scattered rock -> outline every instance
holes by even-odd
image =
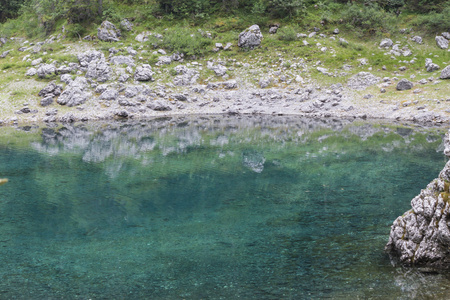
[[[426,58],[425,61],[425,67],[427,71],[428,72],[432,72],[440,69],[440,67],[436,64],[434,64],[430,58]]]
[[[97,60],[103,60],[104,58],[104,54],[99,51],[94,50],[92,51],[88,51],[81,54],[78,54],[77,56],[79,63],[82,67],[88,67],[89,63],[90,63]]]
[[[37,74],[37,70],[35,68],[32,68],[28,69],[25,75],[28,76],[33,76]]]
[[[238,47],[252,49],[260,45],[262,41],[263,37],[263,36],[258,25],[253,25],[247,29],[239,34],[238,43]]]
[[[125,65],[134,67],[135,66],[135,62],[133,58],[130,56],[126,56],[121,55],[117,56],[114,56],[109,59],[110,63],[114,65]]]
[[[401,79],[398,83],[396,87],[397,91],[398,89],[399,91],[412,89],[413,85],[413,83],[406,79]]]
[[[122,20],[120,24],[121,28],[127,31],[131,31],[133,27],[133,24],[126,18]]]
[[[390,39],[383,39],[380,43],[380,45],[379,46],[383,48],[389,48],[393,46],[394,44],[392,40]]]
[[[135,40],[141,43],[144,42],[148,41],[151,35],[152,36],[153,34],[151,32],[147,31],[141,33],[136,36]]]
[[[212,62],[208,62],[207,64],[207,68],[213,71],[214,71],[217,76],[224,76],[226,73],[228,69],[224,66],[220,64],[213,64]]]
[[[97,60],[90,63],[86,74],[86,78],[91,78],[99,82],[105,82],[109,80],[111,78],[112,70],[111,68],[105,60],[101,59],[102,60]]]
[[[333,34],[339,34],[339,32],[340,32],[338,28],[336,28],[333,30]]]
[[[368,72],[360,72],[349,79],[347,85],[351,88],[357,90],[363,90],[370,86],[378,83],[381,79]]]
[[[8,51],[4,51],[0,56],[0,58],[4,58],[11,52],[9,49]]]
[[[39,78],[45,78],[48,76],[50,76],[56,74],[56,69],[54,65],[50,64],[44,64],[40,66],[37,71],[37,74]]]
[[[115,25],[108,21],[103,21],[98,30],[97,36],[99,40],[113,42],[111,41],[116,41],[116,42],[120,40],[121,34],[120,30],[115,27]]]
[[[199,77],[199,72],[196,70],[187,68],[187,67],[183,65],[179,65],[174,68],[176,74],[179,74],[174,78],[173,83],[176,86],[187,86],[195,84],[197,80]]]
[[[57,84],[53,81],[52,81],[38,93],[38,96],[43,97],[47,97],[52,96],[50,97],[59,96],[62,92],[62,86],[60,85],[55,85]]]
[[[271,34],[276,34],[278,29],[280,26],[281,25],[275,24],[274,25],[270,25],[269,32]]]
[[[137,67],[134,75],[134,79],[138,81],[153,81],[153,77],[154,73],[152,70],[151,66],[147,64],[144,64],[144,65]]]
[[[450,65],[446,67],[442,70],[441,74],[440,79],[450,79]]]
[[[112,88],[108,88],[100,95],[99,99],[102,100],[107,100],[112,101],[117,99],[119,95],[119,93],[116,89]]]
[[[50,96],[46,97],[42,99],[41,98],[40,105],[44,107],[48,106],[52,104],[54,100],[54,97],[53,96]]]
[[[239,86],[238,85],[236,80],[230,80],[228,81],[227,81],[223,83],[222,84],[225,89],[235,89]]]
[[[159,66],[166,64],[170,64],[172,61],[172,60],[171,56],[160,56],[158,59],[158,63],[157,61],[156,65]]]
[[[450,40],[450,33],[448,32],[442,32],[442,34],[441,35],[448,40]]]
[[[442,49],[448,49],[449,43],[449,39],[448,41],[445,37],[441,36],[436,36],[436,38],[435,38],[437,46]]]
[[[84,91],[87,86],[87,79],[84,77],[78,77],[70,83],[62,93],[57,100],[57,103],[61,105],[66,105],[70,107],[76,106],[84,103],[90,96],[90,94]]]
[[[147,107],[153,110],[158,111],[170,111],[173,109],[168,105],[167,105],[162,102],[158,100],[157,101],[153,101],[149,103],[148,103]]]
[[[411,38],[411,40],[419,44],[422,44],[423,42],[423,41],[422,37],[418,36],[415,36]]]

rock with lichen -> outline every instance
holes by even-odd
[[[434,180],[411,201],[412,208],[396,219],[391,227],[389,241],[385,249],[390,256],[393,262],[399,262],[406,265],[440,269],[450,269],[450,223],[450,161],[448,161],[444,168],[440,173],[438,178]],[[444,143],[445,147],[444,154],[450,158],[450,130],[444,138]]]

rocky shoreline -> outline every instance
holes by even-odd
[[[147,50],[136,51],[132,46],[121,49],[110,47],[108,57],[101,51],[89,48],[89,42],[83,42],[77,53],[78,63],[53,61],[45,62],[40,58],[33,60],[25,56],[24,61],[30,60],[32,67],[28,68],[25,75],[27,84],[40,86],[38,97],[26,99],[19,105],[10,108],[4,100],[0,121],[2,125],[39,122],[71,122],[128,118],[133,119],[145,119],[157,116],[211,114],[294,115],[318,118],[342,118],[383,119],[438,124],[450,123],[450,97],[437,99],[418,98],[422,86],[438,84],[450,77],[450,66],[443,68],[439,79],[432,77],[414,82],[402,77],[401,73],[395,72],[398,76],[380,78],[371,73],[372,67],[368,66],[368,71],[359,72],[349,78],[346,84],[337,83],[326,85],[310,77],[309,72],[318,72],[327,77],[335,77],[340,75],[316,64],[310,65],[303,58],[290,63],[289,69],[280,67],[287,64],[280,55],[280,64],[272,66],[262,63],[263,67],[256,67],[250,64],[231,59],[225,60],[220,58],[203,61],[186,61],[181,53],[168,54],[162,49],[155,51],[159,56],[157,63],[153,66],[145,62],[138,56]],[[239,35],[238,47],[254,48],[260,45],[263,37],[258,26],[253,25]],[[99,28],[98,39],[109,41],[120,41],[120,31],[107,21]],[[379,47],[390,51],[385,54],[411,56],[411,51],[405,47],[401,49],[389,39],[381,40]],[[54,43],[55,36],[40,44],[18,48],[22,52],[31,51],[38,54],[43,45]],[[424,65],[429,73],[441,69],[428,58]],[[134,38],[138,43],[146,41],[153,33],[143,32]],[[216,43],[214,51],[226,51],[234,45]],[[200,71],[208,70],[213,75],[199,83]],[[45,84],[43,80],[56,77],[60,78]],[[359,59],[358,65],[367,64],[367,59]],[[416,43],[421,43],[421,38],[416,36],[412,40]],[[316,38],[315,33],[301,38]],[[388,89],[392,97],[384,97]],[[327,38],[324,34],[320,34],[323,39]],[[340,33],[337,29],[332,34]],[[167,65],[174,66],[168,70]],[[353,66],[347,66],[349,71]]]

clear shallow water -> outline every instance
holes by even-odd
[[[246,118],[201,117],[160,119],[147,122],[71,125],[60,128],[25,128],[21,131],[0,128],[0,177],[8,177],[10,182],[0,188],[0,299],[118,299],[317,299],[380,298],[399,299],[448,298],[450,294],[450,277],[446,274],[423,274],[416,270],[393,267],[383,251],[393,219],[410,208],[410,200],[435,177],[445,164],[441,141],[444,130],[330,120],[326,121],[282,117]]]

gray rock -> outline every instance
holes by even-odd
[[[425,67],[427,71],[428,72],[432,72],[440,69],[440,67],[436,64],[434,64],[430,58],[426,58],[425,63]]]
[[[12,51],[10,50],[6,51],[4,51],[0,56],[0,58],[4,58]]]
[[[85,90],[87,87],[87,81],[85,77],[78,77],[70,83],[62,93],[57,100],[57,103],[61,105],[66,105],[70,107],[76,106],[82,104],[87,100],[90,95],[89,93],[85,92]]]
[[[168,105],[163,103],[163,102],[156,100],[158,101],[154,101],[147,104],[147,107],[153,110],[158,111],[170,111],[173,109]]]
[[[339,38],[339,42],[342,44],[349,44],[348,41],[347,41],[343,38]]]
[[[260,45],[262,41],[263,37],[263,36],[258,25],[253,25],[247,29],[239,34],[238,43],[238,47],[252,49]]]
[[[56,69],[56,73],[57,75],[62,74],[68,74],[72,72],[72,69],[70,67],[63,65],[61,66]]]
[[[37,70],[35,68],[32,68],[28,69],[25,75],[28,76],[33,76],[37,74]]]
[[[450,174],[450,160],[440,173],[438,178],[434,180],[411,201],[411,209],[396,219],[392,225],[388,243],[385,249],[391,257],[393,261],[398,261],[403,264],[412,266],[427,267],[435,269],[450,269],[449,249],[450,243],[450,232],[449,225],[447,221],[450,217],[450,206],[448,202]],[[450,154],[450,132],[448,132],[444,139],[444,152],[448,157]]]
[[[67,84],[70,84],[73,80],[71,75],[67,74],[62,74],[60,78],[61,82],[63,82]]]
[[[171,56],[161,56],[158,58],[158,62],[155,64],[159,66],[166,64],[170,64],[172,61],[172,60]]]
[[[37,74],[39,78],[44,78],[48,76],[54,75],[56,73],[56,69],[54,65],[50,64],[44,64],[40,66],[37,71]]]
[[[196,70],[187,68],[187,67],[183,65],[179,65],[174,68],[175,71],[178,75],[174,77],[173,83],[174,85],[179,86],[187,86],[195,84],[197,80],[199,77],[199,72]]]
[[[396,87],[397,91],[398,89],[399,91],[412,89],[413,85],[413,83],[406,79],[401,79],[398,83]]]
[[[230,80],[228,81],[227,81],[223,83],[222,84],[225,89],[235,89],[239,86],[238,85],[236,80]]]
[[[187,101],[188,99],[185,95],[181,94],[175,94],[173,95],[174,99],[175,99],[179,101]]]
[[[450,33],[448,32],[442,32],[442,34],[441,35],[448,40],[450,40]]]
[[[137,55],[137,51],[135,50],[131,47],[127,47],[127,50],[128,54],[132,55],[130,56],[135,56]]]
[[[137,67],[134,75],[134,79],[138,81],[153,81],[153,77],[154,73],[152,70],[151,66],[147,64],[144,64],[144,65]]]
[[[435,38],[437,46],[442,49],[448,49],[449,45],[449,39],[448,41],[445,37],[441,36],[436,36],[436,38]]]
[[[132,98],[139,94],[142,90],[143,88],[140,86],[129,86],[125,89],[124,96],[128,98]]]
[[[59,96],[62,92],[62,86],[60,85],[55,85],[57,84],[53,81],[52,81],[38,93],[38,96],[42,97],[55,96]]]
[[[415,36],[411,38],[411,40],[419,44],[422,44],[423,42],[423,41],[422,37],[418,36]]]
[[[120,30],[115,27],[115,25],[108,21],[103,21],[98,30],[97,36],[99,40],[112,42],[113,41],[119,41],[121,36],[121,34]]]
[[[394,44],[392,40],[390,39],[383,39],[380,43],[380,45],[379,46],[383,48],[389,48],[393,46]]]
[[[207,68],[213,71],[214,71],[217,76],[224,76],[226,73],[228,69],[224,66],[220,64],[216,64],[216,65],[211,62],[208,62],[207,64]]]
[[[63,123],[72,123],[76,122],[77,118],[73,115],[74,114],[69,112],[60,117],[60,122]]]
[[[95,93],[100,94],[107,90],[108,86],[107,84],[102,84],[98,85],[95,89]]]
[[[269,86],[271,82],[271,79],[269,78],[261,78],[258,83],[261,88],[265,88]]]
[[[440,79],[450,79],[450,65],[446,67],[442,70],[441,74]]]
[[[0,37],[0,46],[2,46],[7,43],[7,38],[3,37]]]
[[[378,83],[381,79],[368,72],[360,72],[349,79],[347,85],[351,88],[357,90],[363,90],[370,86],[371,86]]]
[[[149,39],[149,37],[153,35],[151,32],[146,31],[144,32],[143,32],[139,34],[135,37],[135,40],[141,43],[144,42],[148,41]]]
[[[134,67],[135,66],[135,62],[133,58],[129,56],[126,56],[121,55],[117,56],[114,56],[109,58],[110,63],[114,65],[125,65]]]
[[[36,66],[42,63],[43,59],[42,58],[38,58],[38,59],[33,60],[31,63],[32,66]]]
[[[127,31],[131,31],[133,28],[133,24],[126,18],[122,20],[120,24],[121,28]]]
[[[339,34],[339,32],[340,32],[338,28],[336,28],[333,30],[333,34]]]
[[[46,97],[42,99],[41,98],[40,105],[44,107],[48,106],[52,104],[54,100],[54,97],[53,96],[50,96]]]
[[[91,62],[104,59],[104,54],[98,51],[94,50],[92,51],[88,51],[81,54],[78,54],[77,56],[79,63],[82,67],[88,67],[89,63],[91,63]]]
[[[231,49],[233,45],[232,43],[227,43],[224,48],[224,50],[231,50]]]
[[[269,30],[269,34],[276,34],[279,27],[280,26],[271,26]]]
[[[91,78],[99,82],[104,82],[108,81],[111,77],[112,73],[112,69],[111,68],[106,61],[102,59],[103,60],[97,60],[90,63],[89,64],[88,69],[86,74],[86,78]]]
[[[119,93],[116,89],[112,88],[108,88],[100,95],[99,99],[102,100],[108,100],[112,101],[117,99],[119,95]]]

